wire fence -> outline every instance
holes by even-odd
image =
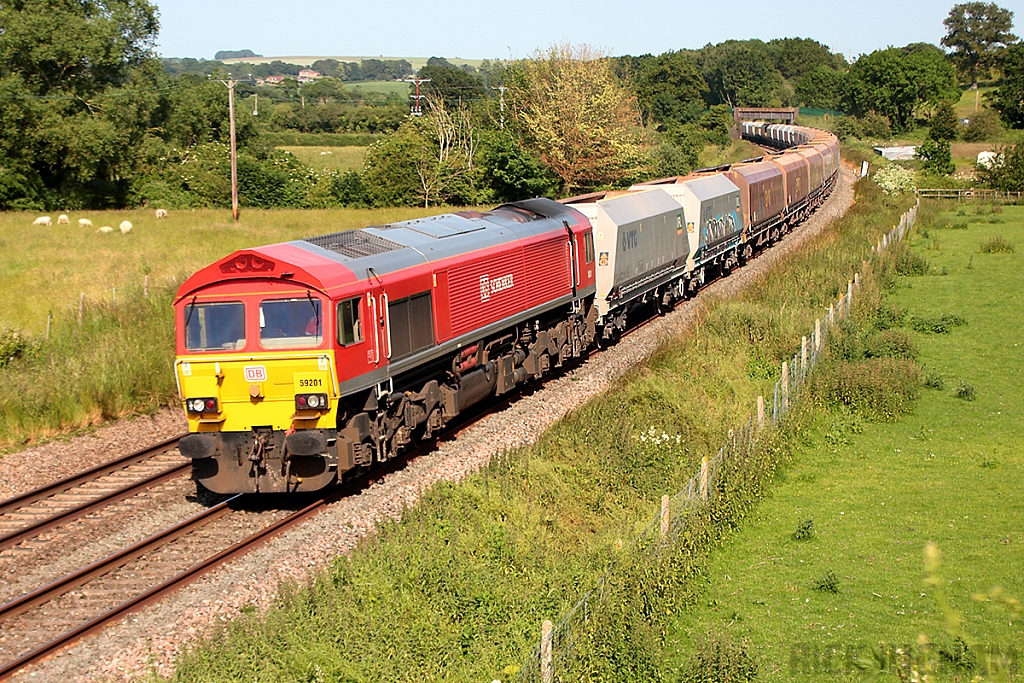
[[[757,446],[761,433],[766,427],[779,425],[798,400],[812,371],[825,349],[835,325],[850,314],[853,299],[861,283],[862,275],[859,271],[848,282],[846,292],[831,306],[824,318],[815,321],[814,329],[802,338],[800,348],[789,361],[783,362],[781,375],[774,387],[770,405],[759,395],[755,413],[738,429],[730,430],[726,443],[711,458],[703,457],[699,472],[690,479],[685,487],[673,496],[666,495],[662,498],[660,512],[629,543],[627,550],[650,554],[675,542],[687,527],[687,521],[695,511],[708,505],[723,482],[727,464],[740,464],[754,461],[748,457]],[[593,610],[604,596],[604,588],[614,568],[609,568],[577,603],[555,623],[546,620],[542,626],[540,644],[522,666],[516,679],[519,683],[551,683],[566,681],[563,675],[579,655],[578,642]],[[903,238],[906,232],[916,222],[919,200],[872,249],[872,254],[881,254]]]

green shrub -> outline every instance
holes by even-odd
[[[956,397],[966,401],[973,401],[976,397],[976,388],[971,384],[961,381],[955,392]]]
[[[867,336],[864,341],[864,355],[869,358],[882,358],[915,359],[918,355],[918,350],[911,335],[903,330],[889,329]]]
[[[918,396],[921,382],[921,371],[919,366],[911,360],[890,358],[871,358],[861,361],[843,361],[826,365],[816,378],[816,384],[826,400],[836,406],[844,406],[868,419],[893,422],[903,414],[911,411]]]
[[[930,262],[922,256],[901,243],[893,252],[896,274],[902,276],[921,276],[926,275],[930,266]]]
[[[815,534],[814,522],[813,518],[808,518],[799,522],[795,530],[792,535],[794,540],[807,540],[813,538]]]
[[[690,661],[681,671],[678,679],[679,683],[743,683],[755,680],[757,676],[757,666],[748,653],[746,642],[736,643],[728,634],[709,631],[704,639],[698,642]]]
[[[962,139],[967,142],[975,142],[990,141],[1002,135],[1004,131],[998,113],[986,108],[976,112],[970,118],[968,125],[964,127],[961,133]]]
[[[983,253],[1014,253],[1014,248],[1011,243],[1000,236],[996,236],[981,243],[980,251]]]
[[[929,317],[910,316],[908,321],[912,329],[918,332],[928,334],[945,334],[951,331],[953,328],[963,326],[967,324],[964,318],[955,314],[942,314],[941,316]]]
[[[891,329],[902,325],[906,317],[906,312],[902,309],[892,304],[882,304],[877,310],[872,320],[872,324],[875,329],[881,331]]]
[[[927,373],[925,377],[924,384],[926,387],[938,390],[943,390],[945,387],[945,381],[942,375],[933,371]]]
[[[33,356],[38,350],[38,345],[34,343],[29,339],[15,331],[7,330],[0,330],[0,369],[20,359]]]
[[[814,580],[813,585],[814,589],[820,591],[834,594],[838,594],[839,590],[839,579],[833,570],[829,569],[824,575]]]

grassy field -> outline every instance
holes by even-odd
[[[317,170],[352,171],[361,171],[368,147],[292,146],[282,146],[278,148],[297,156],[300,161],[308,166]]]
[[[991,105],[991,97],[997,89],[996,87],[981,86],[977,91],[969,89],[964,90],[960,99],[955,106],[956,115],[958,119],[970,118],[975,114],[976,96],[979,110],[987,104]]]
[[[152,211],[72,212],[70,226],[57,225],[55,212],[53,227],[32,226],[36,214],[13,212],[0,214],[0,327],[6,327],[41,335],[45,328],[48,311],[57,314],[77,308],[80,291],[90,299],[108,301],[114,297],[114,288],[140,287],[147,273],[152,287],[179,282],[196,270],[237,249],[435,214],[440,210],[416,208],[305,210],[259,210],[242,208],[240,223],[233,225],[229,210],[172,211],[167,219],[157,220]],[[135,228],[126,236],[116,230],[122,220],[130,220]],[[78,228],[77,220],[84,217],[93,220],[93,228]],[[97,234],[96,229],[107,224],[116,228],[112,234]]]
[[[409,96],[411,85],[403,81],[365,81],[363,82],[354,82],[345,84],[345,88],[350,91],[357,89],[365,93],[370,92],[378,92],[386,94],[396,94],[403,97]]]
[[[764,150],[745,140],[734,140],[728,147],[721,149],[712,145],[705,148],[699,156],[700,167],[705,168],[736,162],[746,159],[765,155]]]
[[[998,604],[972,602],[972,596],[997,587],[1024,598],[1021,478],[1024,473],[1024,396],[1019,392],[1024,373],[1022,253],[982,253],[981,246],[997,238],[1023,250],[1024,207],[1007,207],[1000,213],[977,213],[977,207],[963,207],[959,213],[933,211],[910,240],[914,251],[931,261],[927,276],[902,277],[887,302],[908,314],[903,325],[912,334],[928,379],[915,412],[892,424],[868,422],[847,412],[812,410],[801,444],[775,490],[712,558],[698,606],[677,620],[670,638],[676,666],[705,646],[709,633],[745,646],[763,681],[813,681],[857,678],[851,662],[879,646],[892,664],[896,647],[915,654],[917,667],[937,665],[940,680],[974,680],[970,660],[981,663],[986,653],[1010,649],[1024,655],[1021,616]],[[936,542],[942,558],[940,587],[925,584],[925,546]],[[947,314],[962,317],[967,323],[939,334],[917,332]],[[950,624],[939,604],[944,595],[963,620],[963,633],[946,632]],[[796,541],[799,525],[813,519],[813,532]],[[821,589],[833,572],[836,592]],[[956,635],[969,644],[967,656],[955,641]],[[967,229],[941,229],[949,224]]]
[[[450,681],[511,680],[536,642],[541,619],[558,619],[612,563],[619,568],[606,583],[606,602],[591,614],[590,630],[579,633],[581,658],[560,674],[563,680],[649,681],[663,679],[662,647],[665,622],[694,592],[703,554],[721,530],[739,522],[747,505],[770,474],[775,451],[765,448],[741,484],[717,497],[714,505],[690,518],[692,534],[648,564],[622,547],[654,514],[662,494],[678,490],[699,465],[752,410],[756,396],[773,386],[781,359],[788,358],[825,306],[834,301],[878,234],[892,225],[907,202],[883,197],[873,184],[861,182],[856,205],[847,218],[735,300],[710,306],[696,330],[672,341],[611,390],[564,418],[533,447],[500,456],[484,471],[459,484],[437,485],[421,502],[307,586],[298,588],[266,615],[245,614],[184,657],[173,681],[261,680],[395,680]],[[651,442],[651,433],[668,435]]]

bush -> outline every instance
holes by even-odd
[[[893,329],[888,329],[867,337],[864,343],[864,354],[870,358],[893,358],[914,360],[918,355],[918,351],[911,335],[905,331]]]
[[[973,401],[976,397],[976,389],[973,384],[966,383],[961,381],[955,392],[956,397],[966,401]]]
[[[902,309],[894,305],[880,305],[872,319],[872,325],[876,330],[881,331],[898,327],[902,325],[906,317],[906,312]]]
[[[872,177],[874,181],[883,191],[886,195],[897,195],[914,192],[916,188],[914,172],[897,164],[890,164],[875,173]]]
[[[807,540],[813,538],[815,534],[815,531],[813,518],[808,518],[798,523],[796,528],[792,536],[794,540]]]
[[[921,369],[913,360],[889,358],[871,358],[862,361],[852,362],[839,362],[825,367],[815,380],[818,390],[828,402],[836,406],[844,406],[868,419],[890,422],[911,411],[918,396],[921,383]]]
[[[955,314],[941,314],[943,315],[932,317],[927,317],[911,316],[908,321],[912,329],[918,332],[928,334],[946,334],[956,327],[966,325],[966,320],[962,317]]]
[[[945,381],[942,375],[933,371],[927,373],[924,383],[926,387],[942,391],[945,387]]]
[[[814,580],[814,589],[820,591],[834,594],[838,594],[839,590],[839,579],[833,570],[829,569],[823,576]]]
[[[746,642],[738,644],[727,634],[709,631],[704,639],[697,643],[695,651],[690,661],[680,673],[679,683],[744,683],[756,679],[757,672],[756,664],[747,652]]]
[[[918,253],[913,251],[901,242],[898,247],[894,249],[894,268],[897,275],[906,277],[913,276],[922,276],[927,274],[930,266],[930,262]]]
[[[961,133],[962,139],[967,142],[979,142],[997,139],[1003,134],[1004,130],[999,117],[997,113],[989,109],[983,109],[975,113],[970,119],[968,125],[964,127]]]
[[[991,238],[982,243],[980,249],[981,253],[1013,253],[1014,249],[1013,244],[999,236]]]
[[[874,111],[871,111],[861,117],[859,122],[864,137],[881,139],[891,137],[892,130],[889,118]]]
[[[34,343],[29,339],[15,331],[7,330],[0,330],[0,369],[19,359],[33,356],[38,349],[38,345]]]

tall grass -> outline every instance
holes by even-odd
[[[573,413],[544,434],[535,446],[504,455],[464,483],[436,485],[418,504],[306,586],[296,587],[265,615],[247,614],[225,626],[182,659],[173,681],[438,680],[509,680],[538,640],[540,621],[562,615],[611,565],[601,608],[592,613],[566,680],[661,680],[661,653],[670,618],[695,600],[708,551],[726,527],[738,523],[763,490],[788,446],[767,437],[753,467],[736,468],[711,506],[692,520],[680,542],[653,556],[636,557],[627,543],[652,516],[662,494],[676,492],[695,471],[702,457],[713,453],[779,375],[779,366],[799,345],[800,337],[840,294],[881,232],[893,225],[906,205],[882,196],[871,183],[857,185],[858,201],[849,216],[733,301],[710,306],[697,329],[668,344],[608,392]]]
[[[120,293],[119,303],[90,301],[84,306],[81,327],[74,310],[61,311],[53,320],[48,339],[34,339],[21,354],[0,368],[0,448],[6,448],[73,428],[82,427],[122,416],[153,411],[173,399],[175,388],[172,366],[174,351],[172,305],[173,289],[160,286],[144,297],[141,287],[130,287]]]

